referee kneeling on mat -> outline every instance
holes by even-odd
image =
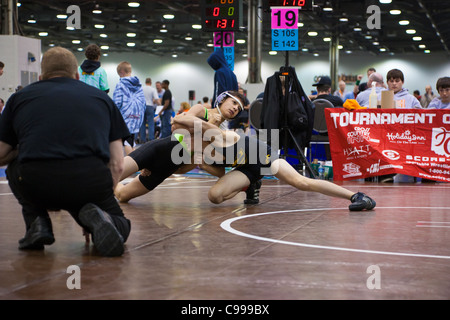
[[[8,165],[6,173],[10,188],[21,206],[26,228],[25,237],[19,240],[19,250],[41,250],[55,241],[51,222],[48,211],[67,210],[78,224],[91,234],[94,245],[100,255],[107,256],[121,256],[124,251],[124,244],[130,232],[130,222],[124,215],[113,194],[113,190],[120,178],[123,168],[123,148],[122,141],[130,135],[122,116],[117,108],[107,94],[96,88],[79,81],[77,61],[74,55],[69,50],[59,47],[54,47],[47,51],[42,57],[40,81],[31,84],[10,97],[0,117],[0,165]]]

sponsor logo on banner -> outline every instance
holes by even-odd
[[[431,150],[435,152],[436,154],[448,157],[450,157],[450,131],[448,131],[444,128],[443,127],[439,128],[433,128],[432,131],[432,137]]]
[[[357,146],[343,149],[343,153],[347,158],[347,160],[349,160],[353,158],[361,158],[366,157],[371,154],[370,149],[370,145],[364,145],[362,146]]]
[[[346,174],[344,174],[344,178],[350,177],[361,176],[362,174],[360,171],[360,166],[355,164],[356,163],[345,163],[347,164],[343,164],[343,171],[348,173]]]
[[[349,132],[347,134],[347,140],[348,144],[353,144],[356,142],[360,143],[364,141],[373,142],[379,142],[379,140],[377,139],[371,139],[370,136],[370,128],[358,127],[354,127],[355,131]]]
[[[418,136],[414,134],[411,134],[410,130],[407,130],[402,133],[389,133],[386,135],[389,141],[391,141],[399,143],[404,143],[417,144],[419,143],[424,144],[426,140],[426,136]]]
[[[391,160],[397,160],[401,157],[400,156],[399,152],[392,150],[383,150],[382,153],[385,157]]]
[[[370,168],[367,169],[368,172],[372,174],[374,173],[378,173],[380,170],[380,161],[379,159],[377,163],[373,163],[370,167]]]

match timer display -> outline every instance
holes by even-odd
[[[202,14],[202,26],[204,31],[230,31],[239,30],[242,19],[242,0],[201,0]]]
[[[313,0],[268,0],[268,3],[269,7],[296,7],[297,9],[304,10],[312,10],[313,6]]]

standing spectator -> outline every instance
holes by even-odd
[[[398,69],[391,69],[387,74],[387,81],[388,89],[394,91],[394,99],[396,108],[422,108],[421,104],[414,96],[410,94],[406,88],[403,88],[404,80],[404,76],[402,71]]]
[[[78,73],[80,74],[80,80],[85,83],[95,87],[107,93],[109,92],[109,88],[106,71],[101,67],[100,59],[101,55],[101,51],[100,47],[95,44],[91,44],[86,47],[85,52],[85,56],[86,58],[78,69]]]
[[[145,143],[145,142],[153,140],[155,136],[155,125],[154,121],[156,105],[159,99],[158,94],[156,89],[151,86],[152,82],[151,78],[147,78],[143,87],[143,90],[146,103],[146,107],[144,115],[144,119],[142,125],[140,129],[139,136],[140,143]],[[148,128],[148,138],[146,131],[146,125]]]
[[[3,69],[4,69],[5,64],[4,63],[0,61],[0,76],[2,76],[4,71]]]
[[[236,75],[233,72],[228,65],[224,54],[223,49],[216,49],[210,56],[207,60],[208,64],[215,70],[214,79],[214,91],[211,103],[212,106],[215,106],[215,102],[217,97],[222,93],[229,90],[238,90],[238,84]]]
[[[205,108],[210,109],[212,108],[210,101],[209,103],[209,98],[206,96],[202,98],[202,104]]]
[[[159,81],[158,80],[155,84],[155,87],[157,91],[158,97],[160,99],[157,104],[157,105],[161,105],[161,100],[163,95],[165,91],[162,86],[161,82]]]
[[[368,86],[368,82],[362,82],[361,84],[361,81],[363,77],[363,75],[358,75],[357,78],[353,92],[362,92],[371,86]],[[376,72],[376,69],[373,67],[369,67],[366,73],[368,78],[369,78],[371,74]]]
[[[169,88],[169,84],[170,84],[169,80],[163,80],[161,84],[163,89],[165,90],[162,99],[161,103],[163,107],[158,115],[161,121],[161,138],[163,138],[171,135],[171,119],[173,110],[172,105],[172,94]]]
[[[132,68],[130,62],[122,61],[117,67],[117,72],[120,77],[120,81],[116,86],[113,95],[113,100],[120,111],[131,134],[131,137],[124,142],[125,152],[127,155],[135,148],[135,138],[141,127],[143,120],[146,107],[146,104],[142,86],[139,80],[136,76],[132,76]]]
[[[428,108],[431,109],[450,109],[450,77],[441,77],[443,78],[439,78],[436,84],[436,88],[440,96],[435,98],[429,103]]]
[[[219,95],[226,91],[232,90],[237,91],[239,87],[236,75],[234,73],[230,68],[225,58],[224,52],[221,47],[213,52],[207,60],[208,64],[215,70],[214,77],[214,91],[211,102],[212,107],[214,108],[216,104],[216,100]],[[220,126],[221,129],[226,130],[230,127],[228,121],[224,121]]]
[[[425,94],[421,97],[420,102],[423,108],[428,108],[429,105],[432,100],[436,98],[436,95],[433,93],[431,85],[427,85],[425,88]]]
[[[110,98],[103,92],[79,81],[76,58],[69,50],[59,47],[54,47],[44,53],[41,64],[42,71],[38,82],[33,83],[11,96],[0,119],[0,165],[8,164],[6,173],[10,188],[21,206],[26,229],[25,237],[19,240],[19,250],[43,250],[45,245],[50,245],[55,241],[48,210],[67,210],[79,225],[92,234],[93,244],[101,256],[120,256],[124,250],[124,244],[130,232],[130,222],[124,215],[113,194],[113,190],[119,180],[123,170],[123,159],[122,140],[130,135],[120,113]]]

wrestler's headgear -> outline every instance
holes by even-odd
[[[238,102],[240,110],[238,114],[244,110],[242,103],[239,99],[231,94],[227,91],[226,91],[222,93],[216,98],[216,100],[214,106],[218,110],[219,114],[223,117],[223,116],[221,113],[219,106],[225,99],[229,97],[233,99]]]

